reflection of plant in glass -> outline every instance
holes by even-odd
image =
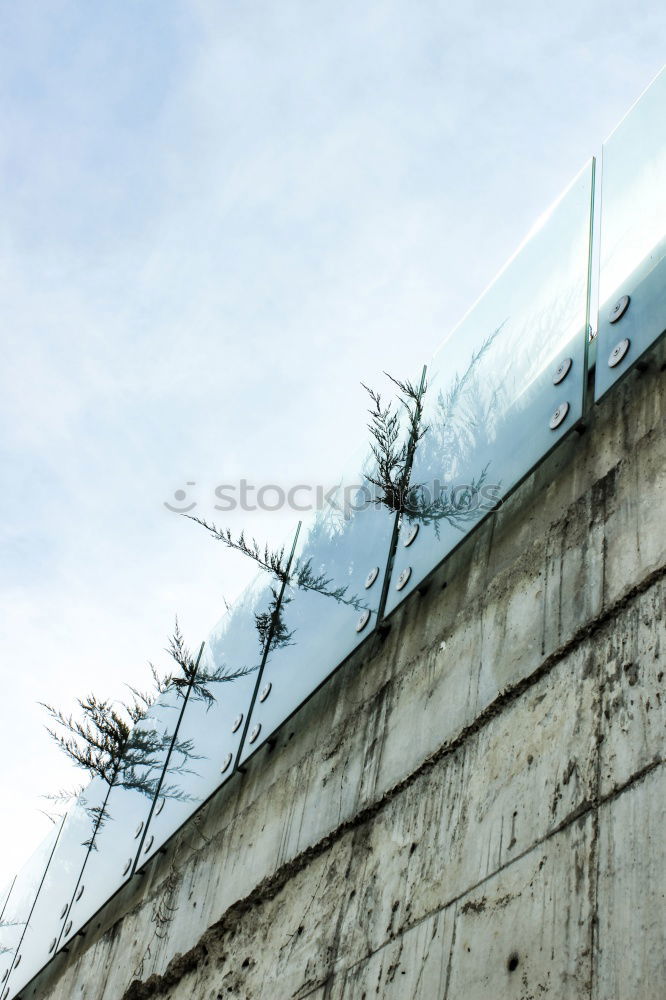
[[[229,671],[221,667],[212,671],[201,668],[187,647],[177,622],[166,649],[180,670],[175,673],[160,674],[151,663],[152,688],[147,692],[128,686],[132,697],[126,701],[102,699],[93,694],[77,700],[79,713],[67,713],[41,702],[53,725],[46,728],[50,736],[73,763],[87,772],[90,777],[100,779],[107,787],[134,790],[152,799],[159,789],[160,796],[182,800],[186,797],[177,784],[159,785],[166,756],[171,749],[178,754],[179,765],[170,767],[170,776],[188,774],[188,762],[197,759],[192,742],[172,738],[171,729],[157,728],[151,723],[150,710],[156,699],[170,690],[175,690],[179,698],[202,699],[209,707],[216,700],[210,689],[211,684],[233,681],[249,672],[247,668]],[[66,803],[77,796],[92,825],[91,841],[108,816],[107,804],[88,805],[80,788],[72,792],[60,792],[49,797],[53,802]]]
[[[497,403],[497,390],[493,391],[487,403],[479,381],[479,366],[503,327],[503,323],[483,343],[477,352],[473,352],[469,364],[462,375],[456,374],[449,389],[440,392],[427,424],[424,419],[424,400],[428,387],[424,372],[420,385],[400,381],[389,376],[397,388],[397,408],[392,400],[385,406],[379,393],[364,385],[371,401],[369,430],[375,470],[367,479],[375,488],[375,502],[407,519],[436,524],[444,520],[458,526],[478,517],[478,512],[470,502],[486,483],[487,467],[469,476],[465,491],[450,493],[443,489],[443,480],[452,479],[483,441]],[[427,478],[427,482],[413,482],[415,459],[418,446],[418,476]],[[406,426],[406,434],[400,434],[404,422]]]

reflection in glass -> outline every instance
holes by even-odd
[[[263,657],[263,651],[275,608],[276,590],[267,574],[262,571],[207,638],[201,669],[212,678],[206,685],[208,698],[195,690],[190,695],[178,731],[178,743],[171,755],[165,776],[166,783],[181,790],[182,796],[170,796],[158,815],[153,814],[146,832],[146,843],[151,846],[141,854],[140,863],[145,863],[219,787],[231,777]],[[183,761],[182,747],[193,749],[193,759]]]
[[[502,272],[440,348],[428,368],[423,420],[425,432],[415,451],[407,509],[403,515],[385,613],[389,613],[487,515],[580,418],[582,413],[587,330],[591,208],[594,164],[590,163],[546,216]]]
[[[172,798],[180,798],[184,794],[175,780],[161,784],[164,767],[184,704],[187,690],[173,684],[146,712],[144,716],[134,727],[118,764],[108,796],[99,816],[90,850],[87,856],[81,877],[85,890],[81,896],[77,893],[71,907],[70,918],[62,929],[58,947],[70,940],[132,875],[138,840],[143,832],[152,803],[159,788],[161,801],[165,802]],[[178,771],[180,776],[188,769],[194,757],[194,747],[182,744]]]
[[[4,997],[11,969],[19,969],[22,960],[21,943],[59,836],[62,823],[57,823],[18,874],[6,904],[0,924],[0,997]]]
[[[240,759],[246,760],[321,684],[372,632],[376,623],[396,514],[375,502],[374,466],[367,460],[354,463],[352,474],[343,478],[325,506],[299,534],[299,545],[280,607]]]
[[[657,78],[617,127],[603,147],[600,253],[599,325],[595,392],[597,399],[629,369],[666,329],[666,137],[663,124],[666,117],[666,69]]]
[[[79,880],[108,792],[108,786],[98,777],[81,793],[63,820],[60,834],[38,896],[29,918],[20,947],[21,962],[12,972],[8,982],[12,995],[18,993],[43,967],[55,955],[57,942],[69,919],[70,904],[76,889],[79,896],[86,890]]]

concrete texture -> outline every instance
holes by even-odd
[[[51,1000],[191,1000],[311,998],[315,1000],[536,998],[663,999],[666,981],[664,677],[666,566],[666,395],[662,353],[646,374],[630,377],[591,412],[586,431],[567,440],[492,519],[482,526],[435,575],[426,593],[412,595],[393,617],[389,635],[364,647],[285,727],[273,749],[265,748],[175,839],[103,912],[67,956],[61,956],[22,996]]]

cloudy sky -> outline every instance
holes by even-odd
[[[2,882],[49,831],[40,795],[74,784],[78,777],[46,738],[39,699],[68,708],[77,694],[120,695],[124,681],[144,683],[148,661],[166,662],[162,651],[176,612],[192,645],[202,640],[253,571],[164,505],[181,489],[201,514],[212,514],[214,486],[245,478],[256,483],[330,482],[364,438],[365,402],[360,380],[380,385],[382,369],[412,377],[544,211],[598,146],[666,59],[666,8],[661,2],[607,3],[573,0],[446,3],[421,0],[129,0],[0,2],[0,445],[2,465],[0,652],[4,696],[0,703],[0,757]],[[226,522],[278,540],[292,530],[294,516],[241,514]]]

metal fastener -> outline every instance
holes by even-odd
[[[242,713],[237,716],[232,725],[232,732],[235,733],[240,727],[242,723],[244,717]]]
[[[261,724],[257,723],[252,730],[249,739],[250,744],[254,743],[258,737],[261,731]]]
[[[62,920],[67,914],[69,908],[69,904],[66,903],[63,907],[60,913],[60,918],[58,918]]]
[[[122,872],[123,876],[127,875],[132,865],[132,860],[130,857],[126,862]]]
[[[419,532],[420,526],[418,523],[412,524],[412,526],[404,542],[404,547],[409,547],[415,540]]]
[[[368,574],[365,581],[365,589],[369,589],[376,581],[380,571],[378,567],[373,567]]]
[[[397,581],[396,585],[396,589],[400,591],[405,587],[411,577],[412,571],[411,567],[406,567],[400,574]]]
[[[152,846],[154,842],[154,837],[155,836],[151,835],[148,840],[145,847],[144,852],[144,854],[148,853]]]
[[[165,803],[165,799],[163,796],[160,800],[158,805],[155,811],[154,815],[157,816],[161,813],[164,807]]]
[[[72,921],[70,920],[66,926],[64,931],[65,935],[69,934],[72,928]]]
[[[83,894],[85,887],[86,886],[82,885],[79,888],[75,898],[75,901],[79,901],[81,898]]]
[[[552,431],[553,430],[557,429],[565,420],[569,412],[570,407],[568,402],[564,402],[559,405],[550,418],[549,425]]]
[[[134,839],[138,838],[142,832],[144,827],[144,823],[145,822],[141,821],[138,826],[136,830],[134,835]]]
[[[48,953],[51,954],[54,950],[57,942],[57,938],[53,938],[50,944],[48,949]]]
[[[272,683],[268,682],[263,688],[259,696],[260,702],[264,702],[268,697],[272,689]]]
[[[231,763],[233,756],[230,751],[225,757],[221,766],[220,771],[223,775],[227,771]]]
[[[630,339],[626,338],[616,344],[610,354],[608,361],[608,366],[612,368],[616,367],[625,357],[629,351],[630,343]]]
[[[567,357],[561,361],[553,376],[552,380],[554,385],[558,385],[566,378],[572,367],[573,362],[571,357]]]
[[[608,317],[610,323],[613,324],[620,320],[627,310],[630,303],[630,296],[624,295],[616,302]]]
[[[359,633],[363,631],[367,625],[370,620],[371,616],[371,612],[369,610],[365,610],[361,615],[356,626],[356,632]]]
[[[22,959],[22,955],[23,954],[19,953],[16,958],[14,962],[13,968],[17,968],[20,963]]]

